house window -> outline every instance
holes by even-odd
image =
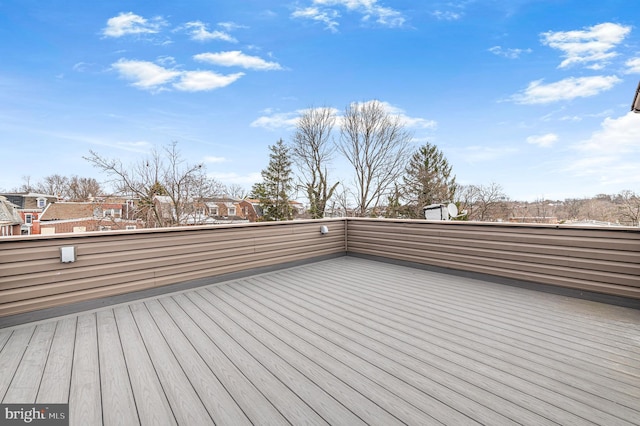
[[[136,229],[136,226],[134,225],[128,225],[124,228],[127,230],[132,230]]]
[[[211,207],[210,210],[210,215],[213,216],[217,216],[219,215],[219,211],[217,206],[215,207]]]
[[[33,215],[31,214],[25,214],[25,223],[28,224],[32,224],[33,222]]]
[[[205,212],[205,209],[203,208],[196,208],[195,211],[196,216],[204,216]]]
[[[106,217],[120,217],[121,215],[121,209],[106,209],[104,210],[103,211],[103,216]]]
[[[46,199],[44,198],[38,198],[37,201],[37,206],[38,208],[42,208],[46,207]]]
[[[228,215],[231,216],[235,216],[236,214],[236,207],[229,207],[228,210]]]

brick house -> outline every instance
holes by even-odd
[[[4,236],[19,235],[21,234],[21,229],[23,221],[18,212],[18,206],[8,201],[6,197],[0,195],[0,237]]]
[[[194,203],[194,215],[192,223],[199,224],[239,223],[256,221],[257,215],[252,205],[245,200],[225,196],[202,199]]]
[[[42,213],[40,217],[40,230],[42,234],[52,234],[76,232],[87,232],[113,230],[135,229],[143,227],[142,222],[125,218],[123,216],[126,205],[118,203],[74,202],[58,202],[49,205]]]
[[[40,234],[40,216],[44,209],[49,205],[57,201],[57,197],[53,195],[34,193],[5,193],[0,195],[5,197],[11,203],[17,206],[17,211],[22,220],[21,230],[20,234]]]

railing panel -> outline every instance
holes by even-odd
[[[509,278],[627,297],[640,298],[640,231],[636,228],[578,228],[549,225],[496,224],[464,222],[439,222],[363,219],[349,219],[347,225],[348,252],[388,258],[465,271],[476,272]]]
[[[344,253],[345,220],[324,220],[184,228],[43,236],[13,237],[0,239],[0,317],[82,301],[136,291],[268,266],[305,260],[327,255]],[[76,246],[77,261],[73,263],[60,263],[60,250],[62,246]],[[329,226],[329,234],[321,236],[320,225]]]
[[[0,317],[217,276],[331,255],[349,253],[374,256],[612,295],[640,299],[640,229],[578,228],[547,225],[499,224],[456,222],[434,222],[403,220],[349,219],[303,221],[95,233],[0,238]],[[64,264],[60,260],[61,246],[76,246],[77,262]],[[329,226],[329,235],[320,235],[320,225]]]

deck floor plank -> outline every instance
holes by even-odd
[[[102,411],[100,376],[97,332],[96,313],[79,315],[76,327],[76,340],[73,357],[73,365],[69,401],[69,411],[70,423],[90,425],[103,424]]]
[[[1,352],[11,335],[13,331],[4,329],[5,330],[0,330],[0,352]]]
[[[125,305],[114,308],[114,312],[120,335],[126,366],[135,400],[138,416],[141,424],[150,426],[165,425],[176,425],[175,417],[172,411],[155,369],[144,344],[137,326],[134,320],[129,306]]]
[[[548,414],[554,412],[561,414],[554,405],[559,405],[564,409],[571,409],[579,415],[589,414],[603,417],[603,421],[610,422],[619,421],[619,416],[625,419],[633,419],[638,415],[637,410],[629,407],[637,407],[637,399],[623,397],[615,400],[607,399],[611,392],[604,392],[600,389],[601,394],[591,394],[577,390],[572,386],[566,385],[559,381],[551,382],[547,381],[547,387],[542,389],[532,385],[535,380],[531,380],[531,374],[525,370],[520,371],[521,378],[519,380],[513,365],[502,361],[499,355],[493,361],[492,365],[488,366],[481,363],[473,363],[472,371],[466,373],[467,378],[479,372],[483,372],[488,377],[499,378],[508,385],[537,396],[547,403],[547,409],[543,411]],[[435,339],[419,330],[411,334],[418,337],[427,336],[422,340],[432,343],[429,347],[453,348],[453,352],[448,353],[440,358],[447,360],[456,360],[461,363],[470,362],[476,355],[476,349],[467,352],[461,357],[456,354],[455,346],[448,345],[445,341]],[[344,312],[350,311],[354,312],[358,309],[347,309],[339,304],[349,300],[341,295],[336,300],[337,307],[333,311],[333,318],[337,318]],[[311,300],[317,301],[322,299],[314,292],[332,294],[325,291],[327,284],[321,289],[314,285],[312,289],[314,293],[309,296]],[[374,320],[381,315],[377,309],[368,309],[367,314],[369,319]],[[290,288],[294,288],[295,296],[302,293],[303,284],[289,284]],[[537,401],[529,406],[544,408],[545,404]],[[602,409],[605,413],[591,412],[594,405]],[[409,332],[413,324],[407,321],[404,325]],[[416,340],[413,344],[413,348],[420,347],[421,340]],[[504,366],[502,372],[493,368],[496,364]],[[556,393],[563,390],[569,394],[568,398]],[[327,311],[332,308],[325,306],[320,306],[321,311]],[[396,323],[403,323],[397,318],[390,318]],[[398,308],[395,312],[401,312],[406,309]],[[507,394],[514,397],[513,390]],[[385,339],[384,335],[378,337],[378,339]],[[282,277],[280,284],[287,279]],[[400,332],[396,337],[403,338]],[[588,370],[581,373],[589,375]],[[386,328],[383,324],[378,328]],[[413,356],[421,356],[419,352]],[[390,333],[397,333],[393,329]]]
[[[37,326],[34,333],[31,338],[22,359],[4,399],[4,403],[25,403],[23,402],[35,403],[41,382],[42,376],[49,352],[55,331],[56,323],[52,322],[48,322]]]
[[[478,423],[471,417],[467,417],[462,413],[416,388],[400,378],[397,371],[383,369],[384,362],[374,362],[366,356],[345,350],[345,344],[335,344],[310,330],[311,324],[306,321],[300,323],[301,316],[294,314],[290,317],[285,315],[286,306],[282,303],[269,304],[267,300],[261,298],[259,304],[233,285],[229,289],[222,287],[216,290],[223,291],[237,300],[224,298],[230,303],[253,308],[250,316],[271,332],[294,347],[337,376],[346,379],[353,387],[366,394],[379,405],[385,407],[403,421],[417,421],[430,424],[438,423],[471,424]],[[494,415],[493,420],[499,418],[504,421],[504,417]],[[366,388],[379,388],[375,393]],[[342,365],[340,371],[335,368]],[[347,371],[345,366],[354,371]],[[392,404],[392,400],[399,400]]]
[[[228,391],[243,412],[253,424],[269,424],[273,425],[288,424],[288,422],[266,397],[262,394],[234,363],[234,358],[229,359],[218,346],[217,337],[213,333],[207,334],[208,329],[205,322],[194,321],[184,309],[171,297],[159,299],[159,301],[184,333],[190,342]],[[184,306],[193,314],[198,317],[195,306],[190,306],[188,300],[183,300]]]
[[[343,336],[342,345],[356,351],[367,353],[369,358],[375,359],[375,365],[387,365],[405,379],[426,392],[433,392],[461,411],[490,424],[505,423],[507,416],[531,424],[544,424],[549,422],[544,416],[523,408],[522,398],[528,398],[527,394],[521,394],[519,400],[513,390],[507,395],[500,396],[500,390],[504,388],[500,384],[452,362],[448,362],[444,357],[437,359],[433,358],[433,353],[422,352],[404,343],[405,336],[401,333],[396,334],[396,340],[390,340],[390,336],[376,331],[385,328],[384,324],[367,321],[340,318],[339,311],[332,311],[329,305],[314,306],[303,300],[291,299],[291,308],[305,311],[307,317],[314,315],[318,322],[317,332],[323,332],[323,329],[330,329]],[[487,409],[488,406],[500,406],[502,415]],[[276,293],[276,299],[286,299],[287,293]],[[538,408],[539,400],[528,405]],[[331,318],[321,317],[325,311]],[[398,351],[399,347],[403,348],[406,352]],[[425,342],[421,342],[418,346],[425,346]],[[264,297],[269,297],[263,293],[259,294]]]
[[[231,351],[226,355],[237,361],[244,374],[248,377],[255,379],[254,383],[267,398],[272,402],[288,421],[294,424],[304,423],[319,424],[327,424],[327,422],[291,389],[287,384],[291,379],[292,371],[287,369],[283,362],[274,358],[268,361],[278,364],[275,370],[273,365],[266,365],[253,355],[261,356],[260,349],[254,349],[245,337],[240,329],[234,324],[229,323],[219,312],[216,307],[204,298],[196,291],[188,295],[190,301],[206,314],[208,327],[216,330],[216,335],[219,341],[223,341],[222,345]],[[269,352],[268,348],[260,348],[267,351]]]
[[[204,425],[212,423],[212,419],[199,397],[170,348],[144,303],[135,303],[130,306],[134,319],[138,326],[143,340],[157,373],[170,405],[179,424],[192,425]]]
[[[377,297],[370,296],[374,290],[360,283],[350,282],[349,288],[344,289],[351,297],[379,312],[392,314],[396,318],[402,317],[412,323],[420,323],[429,328],[440,326],[444,335],[454,336],[467,333],[463,340],[474,339],[473,334],[479,334],[479,343],[493,347],[497,342],[503,349],[518,352],[513,360],[517,362],[518,358],[526,359],[540,355],[536,360],[541,363],[552,362],[544,367],[553,369],[558,361],[561,366],[560,371],[577,366],[579,377],[585,369],[602,376],[598,378],[598,383],[610,383],[611,389],[619,389],[634,396],[638,393],[636,373],[637,369],[632,366],[622,366],[601,357],[595,358],[581,351],[575,352],[563,347],[525,336],[517,331],[504,331],[499,322],[489,323],[478,321],[471,315],[460,313],[458,309],[449,305],[438,306],[432,303],[420,304],[419,300],[406,301],[402,304],[389,305],[389,301],[394,299],[386,295]],[[331,287],[331,278],[327,277],[326,285]],[[376,283],[371,283],[371,287],[375,287]],[[470,336],[468,330],[474,330]],[[629,341],[633,341],[630,335]],[[625,386],[625,382],[631,386]]]
[[[3,403],[8,390],[25,352],[27,350],[28,344],[35,330],[36,326],[29,326],[15,329],[11,334],[0,354],[0,399]]]
[[[355,257],[341,257],[35,323],[0,329],[0,401],[7,403],[69,403],[71,425],[194,425],[389,424],[515,424],[640,425],[640,311],[478,280]]]
[[[195,350],[167,312],[156,299],[145,303],[156,322],[165,339],[211,417],[216,424],[233,424],[239,426],[251,424],[249,420],[215,375]]]
[[[125,426],[133,424],[140,424],[124,356],[121,342],[113,310],[104,310],[97,312],[97,321],[100,375],[102,395],[103,416],[105,425],[120,425]]]
[[[292,378],[286,381],[296,390],[298,395],[313,405],[314,409],[330,423],[353,424],[370,423],[375,420],[384,422],[388,424],[399,424],[398,418],[391,415],[370,399],[364,398],[362,393],[347,385],[339,378],[349,377],[349,372],[342,368],[337,373],[331,374],[316,362],[321,353],[317,348],[312,349],[312,353],[301,351],[296,347],[290,344],[289,340],[281,334],[272,333],[266,328],[263,320],[257,321],[255,315],[251,312],[251,319],[233,310],[236,305],[226,297],[218,288],[210,290],[211,294],[200,293],[212,303],[216,305],[220,311],[238,324],[254,337],[254,342],[260,341],[271,351],[296,370],[292,370],[285,364],[274,368],[284,368],[292,373]],[[351,407],[356,407],[355,415],[344,406],[338,400]],[[422,413],[413,414],[421,414],[432,422],[433,418]],[[259,354],[259,347],[254,345],[255,353]],[[240,306],[241,311],[247,308]],[[310,380],[309,386],[304,384]],[[301,375],[294,371],[299,371]]]
[[[70,317],[56,322],[56,328],[38,393],[36,403],[68,403],[73,363],[73,358],[77,321],[77,317]]]
[[[489,303],[479,300],[478,295],[457,293],[448,290],[434,298],[446,306],[455,306],[462,311],[471,313],[476,319],[481,318],[490,321],[498,321],[504,325],[514,325],[519,330],[523,331],[554,344],[559,344],[575,350],[598,354],[606,354],[608,360],[613,356],[621,363],[637,367],[637,365],[630,362],[632,358],[636,359],[640,352],[638,348],[627,341],[628,335],[623,334],[620,339],[611,336],[609,332],[602,334],[596,334],[591,326],[594,322],[582,322],[574,320],[570,321],[570,326],[563,325],[562,321],[545,321],[553,313],[549,310],[539,311],[537,316],[526,315],[536,313],[534,309],[527,309],[526,305],[519,305],[514,308],[493,302]],[[420,288],[408,288],[406,280],[402,287],[402,299],[416,304],[426,296]],[[377,282],[372,288],[386,287],[387,291],[395,291],[395,296],[400,296],[392,280],[393,276],[382,273],[381,277],[389,277],[385,282]],[[429,302],[434,300],[433,293],[429,293]],[[538,293],[531,291],[531,296],[535,297]],[[418,300],[412,297],[417,294]]]

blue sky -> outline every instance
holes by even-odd
[[[474,0],[458,1],[355,0],[119,1],[107,2],[0,0],[0,139],[2,143],[1,189],[17,188],[25,175],[35,181],[52,174],[103,177],[83,159],[91,149],[107,157],[134,164],[151,148],[177,142],[182,154],[190,163],[205,162],[212,176],[227,184],[236,183],[250,188],[268,162],[268,147],[281,138],[288,142],[300,110],[325,105],[341,111],[351,102],[382,101],[392,113],[402,115],[412,131],[416,148],[427,141],[437,145],[446,155],[460,184],[500,184],[512,199],[558,199],[640,189],[640,115],[628,112],[640,75],[640,2],[625,0]],[[343,161],[333,162],[335,176],[345,180],[350,173]]]

